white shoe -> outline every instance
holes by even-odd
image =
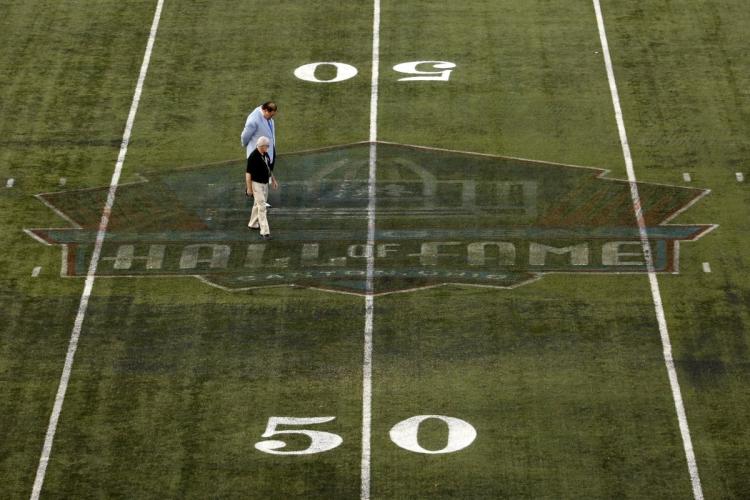
[[[270,204],[266,202],[265,205],[266,208],[270,208],[271,206]]]

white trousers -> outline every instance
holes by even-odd
[[[268,194],[268,184],[258,183],[252,180],[252,188],[254,200],[254,204],[252,210],[250,219],[248,223],[248,227],[260,227],[260,234],[265,235],[270,234],[270,230],[267,218],[267,212],[266,201]]]

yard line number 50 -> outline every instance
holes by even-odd
[[[319,83],[332,83],[344,81],[352,78],[357,75],[358,71],[355,67],[348,64],[337,62],[316,62],[303,65],[295,69],[294,74],[299,79],[310,82]],[[457,67],[454,63],[445,61],[413,61],[397,64],[392,68],[397,72],[409,75],[398,79],[398,81],[448,81],[453,68]],[[316,71],[322,66],[331,66],[335,71],[335,75],[327,79],[321,79],[316,76]],[[417,69],[418,65],[426,69]],[[430,66],[433,70],[427,70]]]
[[[438,415],[418,415],[402,421],[393,426],[389,433],[390,439],[401,448],[417,453],[428,454],[442,454],[455,452],[467,447],[474,441],[477,435],[475,428],[466,421],[453,417]],[[270,417],[265,431],[261,437],[266,438],[272,438],[287,435],[304,435],[309,437],[311,441],[307,448],[300,450],[283,450],[288,445],[285,441],[278,439],[269,439],[255,443],[255,448],[263,452],[276,455],[303,455],[327,452],[342,444],[343,438],[337,434],[329,432],[301,428],[280,430],[278,426],[308,426],[333,421],[336,417],[328,416],[326,417]],[[422,447],[418,441],[419,425],[427,419],[436,419],[446,423],[448,430],[447,443],[441,450],[429,450]]]

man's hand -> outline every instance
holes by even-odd
[[[271,180],[271,185],[272,189],[277,190],[278,190],[279,186],[279,185],[276,179],[272,175]]]

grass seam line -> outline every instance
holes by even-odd
[[[131,134],[151,56],[161,15],[164,0],[158,0],[144,54],[143,60],[125,127],[118,156],[110,183],[107,199],[101,217],[94,248],[69,343],[64,365],[44,441],[30,498],[34,500],[38,500],[42,489],[57,427],[71,374],[73,363],[95,278],[97,267],[115,198],[119,180],[126,155]]]
[[[600,0],[592,0],[595,10],[599,34],[615,116],[630,187],[634,210],[647,267],[649,282],[662,344],[664,361],[667,371],[676,411],[686,459],[695,500],[703,500],[703,493],[681,392],[673,357],[671,343],[651,248],[639,193],[630,149],[626,132],[620,100],[615,78],[600,4]]]

